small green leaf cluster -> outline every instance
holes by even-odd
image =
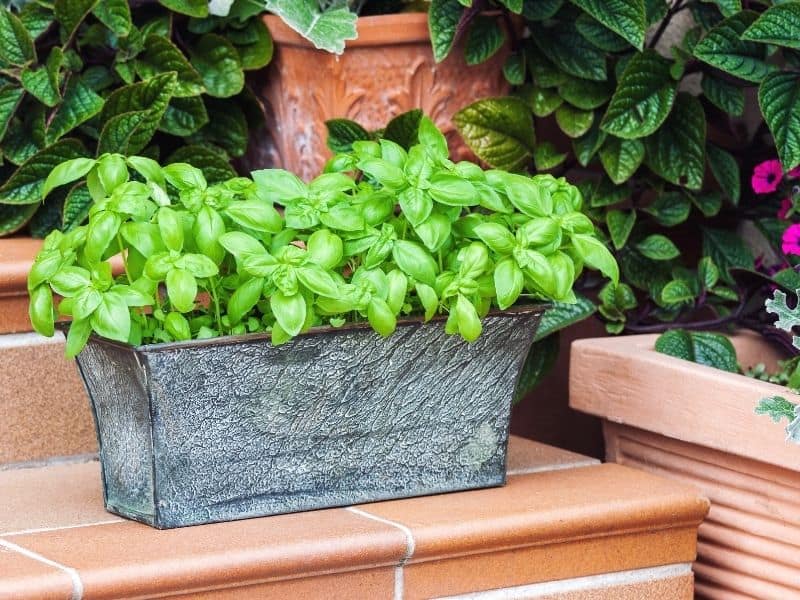
[[[29,274],[30,318],[37,332],[52,336],[56,315],[71,317],[66,353],[74,357],[92,333],[132,345],[269,331],[273,343],[280,344],[317,325],[365,321],[381,335],[390,335],[403,315],[447,315],[445,330],[472,342],[481,334],[481,319],[495,306],[504,310],[518,302],[577,302],[572,285],[585,267],[598,270],[616,282],[619,274],[612,254],[596,236],[591,221],[582,213],[579,189],[549,175],[530,177],[450,161],[444,137],[428,118],[422,118],[419,129],[419,143],[408,150],[389,140],[355,142],[352,152],[335,155],[322,175],[307,184],[288,172],[271,168],[210,185],[200,170],[182,162],[161,166],[151,158],[113,154],[68,160],[53,169],[44,184],[45,192],[83,180],[93,201],[88,222],[67,232],[53,231],[47,238]],[[114,277],[111,261],[119,255],[125,271]],[[63,298],[55,307],[54,294]]]
[[[579,171],[586,212],[611,244],[622,269],[623,288],[604,290],[599,301],[610,332],[638,331],[710,310],[720,317],[734,313],[742,299],[734,280],[735,269],[753,270],[755,257],[737,236],[723,229],[742,215],[753,198],[743,194],[741,167],[777,150],[786,172],[800,164],[800,49],[795,32],[800,31],[800,2],[754,3],[703,1],[623,0],[607,1],[522,2],[522,12],[531,34],[517,48],[525,78],[510,97],[481,99],[457,112],[453,120],[466,143],[486,164],[515,172],[552,171],[576,179]],[[678,240],[689,236],[675,231],[697,231],[702,226],[702,262]],[[674,44],[665,44],[661,34],[681,29],[675,16],[691,12],[690,24]],[[760,109],[763,120],[759,127],[744,127],[742,117]],[[537,140],[537,129],[552,130],[554,124],[563,135],[560,139]],[[758,86],[758,99],[746,90]]]
[[[63,161],[113,152],[144,155],[165,162],[189,162],[202,169],[212,182],[235,176],[229,160],[244,155],[251,130],[263,123],[261,106],[245,82],[245,72],[263,67],[272,59],[272,40],[259,15],[263,7],[241,0],[229,3],[227,17],[209,15],[208,0],[167,0],[140,2],[125,0],[56,0],[52,2],[25,2],[19,9],[0,8],[0,150],[4,162],[0,168],[0,236],[11,234],[29,224],[30,233],[40,238],[54,228],[68,230],[84,220],[92,200],[83,185],[59,190],[43,204],[42,184],[52,168]]]

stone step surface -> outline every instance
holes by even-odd
[[[569,600],[692,599],[693,576],[689,565],[695,556],[697,527],[709,506],[693,487],[618,465],[599,465],[592,459],[514,437],[509,452],[509,483],[503,487],[163,531],[115,517],[103,510],[98,462],[9,470],[0,473],[0,599],[20,600],[54,598],[89,599],[131,598],[262,599],[280,598],[375,599],[459,598],[476,600],[525,598]]]

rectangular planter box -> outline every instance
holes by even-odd
[[[784,441],[783,425],[773,423],[768,417],[753,414],[759,398],[772,395],[792,396],[785,388],[660,354],[654,350],[656,335],[581,340],[573,344],[570,378],[570,406],[603,418],[607,459],[694,484],[712,501],[709,516],[699,529],[697,562],[695,566],[697,598],[800,598],[800,447]],[[743,368],[762,362],[775,364],[776,353],[757,335],[743,334],[731,337]]]
[[[92,402],[97,426],[106,505],[109,511],[162,528],[167,528],[504,484],[511,401],[543,308],[527,307],[487,316],[483,335],[473,344],[445,334],[442,322],[400,322],[394,335],[384,340],[366,326],[313,331],[275,348],[265,334],[135,347],[93,338],[77,360]]]

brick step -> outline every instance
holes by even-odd
[[[203,599],[291,598],[360,599],[468,598],[475,600],[522,598],[577,600],[691,599],[694,589],[690,563],[695,557],[697,528],[709,506],[693,487],[618,465],[598,465],[591,459],[515,437],[510,448],[508,484],[504,487],[163,531],[115,517],[103,511],[97,462],[4,471],[0,480],[0,599],[67,598],[80,599],[173,597]]]

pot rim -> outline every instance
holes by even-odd
[[[214,346],[232,345],[261,340],[271,340],[271,332],[258,332],[239,335],[220,336],[212,338],[139,345],[132,345],[91,334],[90,341],[125,349],[139,354]],[[367,321],[353,323],[347,323],[339,328],[328,325],[314,327],[295,336],[292,340],[300,338],[321,335],[334,335],[355,330],[373,330]],[[520,315],[531,315],[542,314],[553,304],[545,302],[533,303],[513,306],[504,310],[496,309],[491,310],[487,316],[510,317]],[[437,315],[429,321],[423,321],[421,316],[406,318],[397,321],[397,328],[419,327],[428,323],[442,322],[447,319],[447,315]],[[69,329],[70,321],[60,323],[56,323],[56,327],[65,332]]]
[[[418,43],[424,43],[429,44],[430,40],[428,25],[428,12],[410,12],[358,17],[356,24],[358,38],[346,41],[346,49],[361,47],[384,46]],[[314,45],[288,26],[277,15],[266,14],[261,17],[267,26],[274,41],[280,44],[302,47],[314,50],[318,50]]]

